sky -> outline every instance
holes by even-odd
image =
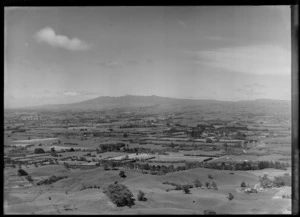
[[[50,104],[72,103],[103,96],[144,95],[153,95],[178,98],[207,99],[230,101],[260,99],[261,98],[291,100],[291,47],[290,10],[289,6],[203,6],[131,7],[122,7],[39,7],[5,8],[4,81],[4,106],[9,108]]]

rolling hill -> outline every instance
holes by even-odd
[[[138,108],[161,109],[184,108],[198,106],[211,108],[212,107],[236,108],[239,109],[253,107],[257,108],[264,107],[270,107],[270,110],[277,108],[289,110],[292,102],[285,100],[276,100],[268,99],[250,100],[238,101],[234,102],[228,101],[206,100],[188,99],[181,99],[165,97],[155,96],[156,95],[148,96],[126,95],[118,97],[103,96],[88,100],[80,102],[68,104],[55,104],[40,106],[28,107],[25,109],[38,109],[61,110],[97,110],[122,108]]]

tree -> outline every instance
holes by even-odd
[[[259,180],[260,184],[263,188],[267,188],[272,187],[272,181],[268,178],[267,174],[263,174],[265,175],[263,177],[259,177]]]
[[[115,183],[117,184],[111,184],[106,188],[104,192],[109,198],[112,202],[118,206],[129,206],[129,207],[134,204],[133,194],[132,193],[128,188],[128,187],[122,184],[121,184]]]
[[[190,192],[190,187],[187,185],[183,185],[182,188],[185,194],[189,194]]]
[[[123,135],[124,138],[127,138],[128,136],[127,132],[126,134],[125,132]]]
[[[70,150],[68,151],[73,152],[75,151],[73,147],[71,148],[70,149]]]
[[[42,148],[36,148],[34,151],[35,154],[40,154],[45,153],[44,149]]]
[[[124,171],[122,169],[119,173],[119,175],[121,178],[125,178],[126,176]]]
[[[213,181],[212,181],[211,185],[214,190],[218,190],[217,184]]]
[[[26,178],[29,182],[33,182],[33,180],[31,176],[29,175],[27,175]]]
[[[207,188],[207,189],[211,189],[211,184],[209,182],[205,182],[205,184]]]
[[[27,176],[28,174],[25,170],[21,169],[18,170],[18,175],[21,176]]]
[[[291,186],[291,175],[290,177],[288,173],[285,173],[287,174],[283,174],[285,175],[283,176],[274,177],[274,178],[273,182],[274,186],[278,187],[285,186]]]
[[[194,184],[196,188],[200,187],[201,189],[202,185],[202,183],[198,178],[194,180]]]
[[[240,186],[242,187],[240,188],[244,188],[247,187],[246,183],[243,181]]]
[[[63,164],[66,169],[69,169],[70,168],[68,163],[64,162]]]
[[[147,199],[144,197],[145,193],[143,191],[139,190],[137,197],[138,201],[144,201]]]
[[[234,195],[231,193],[230,192],[227,198],[231,201],[233,198],[234,200]]]
[[[107,164],[105,162],[104,166],[103,164],[104,170],[108,170],[109,169]]]

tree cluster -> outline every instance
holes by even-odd
[[[100,144],[99,147],[102,153],[103,152],[119,151],[120,151],[121,148],[125,146],[125,144],[123,143],[117,143],[113,144]],[[101,152],[98,149],[97,148],[97,153]]]
[[[115,184],[110,184],[104,191],[104,192],[109,198],[112,202],[118,206],[132,206],[134,203],[133,195],[131,191],[128,188],[128,187],[122,184],[114,183]]]
[[[56,176],[54,175],[49,178],[42,180],[38,182],[37,181],[37,185],[41,185],[43,184],[47,185],[57,182],[57,181],[65,178],[69,178],[66,176]]]
[[[41,154],[45,153],[44,149],[42,148],[36,148],[34,151],[35,154]]]

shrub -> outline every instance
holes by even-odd
[[[264,188],[268,188],[272,187],[273,183],[272,182],[268,177],[265,173],[263,177],[259,177],[259,181],[261,186]]]
[[[205,184],[207,188],[207,189],[211,189],[211,184],[209,182],[205,182]]]
[[[27,176],[28,174],[25,170],[21,169],[18,170],[18,175],[21,176]]]
[[[31,176],[29,175],[27,175],[26,178],[29,182],[33,182],[33,180]]]
[[[278,187],[285,186],[291,186],[291,175],[290,177],[288,173],[283,176],[274,177],[274,178],[273,182],[274,186]]]
[[[234,195],[231,193],[230,192],[227,198],[231,201],[233,198],[234,200]]]
[[[70,152],[74,152],[75,151],[73,147],[69,149]]]
[[[104,169],[105,170],[109,170],[108,165],[106,164],[103,165]]]
[[[130,206],[134,204],[132,199],[133,195],[131,191],[129,190],[127,186],[120,184],[116,183],[118,184],[111,184],[108,186],[107,187],[104,192],[109,198],[112,202],[118,206]]]
[[[175,186],[175,190],[182,190],[183,188],[183,186],[179,184],[176,184]]]
[[[211,185],[214,190],[218,190],[217,184],[213,181],[212,181]]]
[[[198,178],[194,180],[194,184],[196,188],[200,187],[201,189],[202,185],[202,183]]]
[[[216,215],[216,212],[212,210],[204,210],[204,215]]]
[[[240,188],[244,188],[247,187],[246,183],[243,181],[240,186],[242,187]]]
[[[208,174],[208,178],[211,179],[213,179],[212,175]]]
[[[38,182],[37,181],[37,185],[38,185],[47,184],[45,185],[51,184],[65,178],[69,178],[66,176],[56,176],[54,175],[50,177],[50,178],[42,180]]]
[[[34,151],[35,154],[40,154],[45,153],[44,149],[42,148],[36,148]]]
[[[189,194],[190,192],[190,187],[188,185],[184,185],[182,188],[185,194]]]
[[[146,194],[142,191],[140,189],[137,196],[138,201],[144,201],[145,199],[144,195]]]
[[[119,175],[121,178],[125,178],[126,176],[124,171],[122,169],[119,173]]]

